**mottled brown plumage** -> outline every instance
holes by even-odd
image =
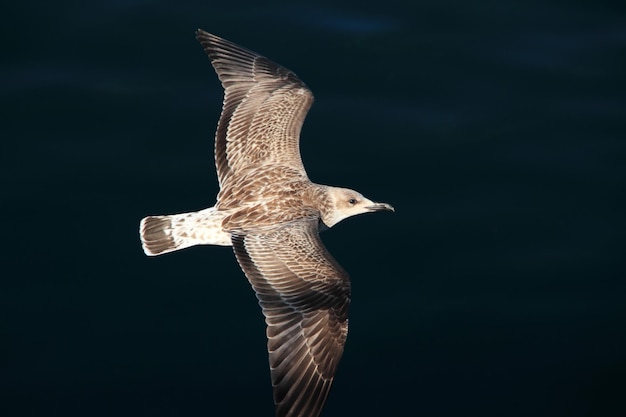
[[[300,173],[303,179],[308,179],[301,161],[299,149],[299,137],[301,128],[307,113],[313,102],[313,95],[304,83],[300,81],[294,73],[253,52],[198,29],[196,35],[210,59],[225,91],[223,107],[215,138],[215,161],[221,190],[220,201],[229,187],[229,182],[257,167],[267,164],[292,168]]]
[[[266,318],[269,358],[277,416],[318,416],[326,399],[347,337],[350,290],[348,275],[332,257],[317,238],[317,218],[310,218],[309,220],[292,222],[268,229],[234,235],[233,244],[238,261],[256,292],[261,307]]]
[[[323,408],[342,354],[347,334],[350,285],[348,275],[324,247],[319,236],[320,222],[329,227],[348,217],[367,212],[393,209],[389,204],[372,202],[356,191],[311,183],[305,171],[299,153],[299,135],[305,116],[313,101],[312,93],[292,72],[255,53],[199,29],[196,35],[210,59],[225,90],[224,102],[215,138],[215,161],[220,189],[215,206],[201,211],[167,216],[148,216],[141,221],[140,232],[145,253],[152,256],[199,244],[232,245],[238,261],[256,294],[266,320],[270,368],[277,417],[317,417]]]

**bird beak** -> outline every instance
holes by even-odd
[[[395,209],[390,205],[386,203],[373,203],[375,204],[366,207],[366,209],[373,212],[378,211],[388,211],[395,212]]]

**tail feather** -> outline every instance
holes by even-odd
[[[154,256],[177,250],[178,246],[173,236],[170,216],[149,216],[142,219],[140,225],[140,233],[143,249],[146,255],[150,256]]]
[[[226,214],[218,211],[213,207],[201,211],[171,215],[157,216],[149,216],[142,219],[140,223],[140,235],[143,249],[146,255],[154,256],[201,244],[208,244],[226,246],[232,246],[230,235],[222,230],[221,223]]]

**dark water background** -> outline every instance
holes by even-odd
[[[212,206],[217,188],[210,149],[223,94],[208,60],[193,36],[199,26],[259,52],[297,72],[317,96],[303,130],[302,156],[313,181],[357,188],[372,199],[393,203],[398,213],[363,216],[348,220],[322,236],[330,250],[353,276],[353,297],[350,337],[324,416],[626,416],[626,204],[626,11],[610,2],[500,1],[258,2],[138,1],[14,2],[2,7],[0,87],[0,147],[2,234],[0,305],[0,416],[271,416],[273,412],[262,318],[255,299],[229,248],[199,247],[151,260],[142,254],[137,224],[144,215],[187,211]]]

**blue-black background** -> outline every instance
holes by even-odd
[[[321,237],[353,278],[350,337],[324,416],[626,416],[625,196],[626,164],[626,12],[609,2],[503,1],[220,2],[204,1],[18,2],[2,5],[0,88],[0,156],[2,228],[0,307],[0,416],[271,416],[273,411],[262,318],[254,296],[228,247],[198,247],[157,258],[144,257],[138,238],[138,222],[143,216],[196,210],[212,205],[218,188],[212,161],[212,140],[222,101],[222,89],[193,33],[199,27],[251,48],[295,71],[317,96],[302,133],[302,154],[310,177],[317,182],[356,188],[372,199],[392,203],[398,212],[363,216],[345,221]]]

